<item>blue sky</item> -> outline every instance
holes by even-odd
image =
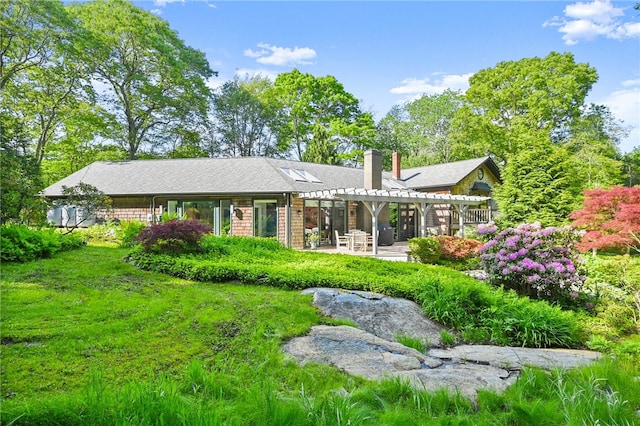
[[[213,88],[238,75],[259,73],[270,78],[297,68],[302,72],[320,76],[332,75],[351,93],[359,99],[364,110],[372,112],[377,120],[383,117],[393,105],[422,95],[439,93],[448,88],[463,91],[468,87],[468,78],[479,70],[496,66],[499,62],[546,56],[552,51],[573,53],[576,61],[594,66],[600,76],[586,101],[609,106],[614,115],[632,129],[630,135],[619,146],[625,153],[640,145],[640,12],[633,9],[636,1],[587,0],[583,1],[450,1],[446,2],[424,1],[393,2],[373,1],[277,1],[246,2],[241,1],[147,0],[133,2],[138,6],[151,11],[166,20],[187,44],[205,53],[213,69],[220,74],[210,82]]]

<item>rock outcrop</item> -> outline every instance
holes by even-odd
[[[314,326],[308,335],[290,340],[282,349],[303,364],[313,362],[331,365],[349,374],[373,380],[395,377],[405,378],[417,388],[432,391],[444,388],[475,400],[478,389],[485,389],[502,392],[515,382],[518,373],[525,365],[543,368],[569,368],[588,364],[599,357],[598,352],[558,349],[541,349],[502,347],[486,345],[463,345],[445,349],[432,347],[425,354],[396,342],[394,336],[407,335],[439,345],[441,331],[446,329],[424,317],[418,305],[409,301],[366,292],[316,288],[304,290],[314,294],[313,302],[325,315],[352,321],[358,328],[346,326]]]

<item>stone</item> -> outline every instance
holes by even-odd
[[[425,317],[417,304],[406,300],[387,297],[376,293],[319,288],[306,289],[304,293],[314,295],[313,302],[326,316],[350,320],[359,327],[321,325],[312,327],[308,335],[292,339],[283,345],[283,350],[302,364],[313,362],[334,366],[348,374],[372,380],[380,380],[393,377],[405,379],[417,389],[435,391],[443,388],[475,400],[480,389],[502,392],[514,383],[520,370],[526,366],[548,369],[557,368],[572,368],[589,364],[600,357],[599,352],[564,349],[540,349],[483,345],[462,345],[450,348],[430,348],[425,354],[396,342],[395,336],[402,334],[439,344],[441,331],[446,329]]]
[[[418,304],[405,299],[388,297],[380,294],[361,291],[340,290],[328,288],[311,288],[303,290],[303,294],[313,294],[313,303],[325,316],[349,320],[355,323],[357,327],[383,339],[395,342],[397,335],[404,335],[419,339],[424,342],[428,341],[430,346],[441,346],[441,332],[449,330],[426,317]]]

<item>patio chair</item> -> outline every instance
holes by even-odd
[[[352,250],[357,251],[367,251],[368,245],[368,238],[366,232],[361,231],[359,232],[354,232],[352,235],[353,240],[352,243]]]
[[[335,232],[336,249],[340,251],[341,247],[345,247],[348,251],[350,248],[350,242],[349,237],[345,236],[340,236],[337,229],[335,231]]]

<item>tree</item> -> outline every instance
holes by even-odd
[[[498,203],[500,214],[499,220],[503,225],[514,226],[524,223],[540,222],[544,226],[556,225],[566,223],[568,216],[576,207],[580,200],[581,184],[577,179],[574,162],[565,148],[552,146],[549,142],[544,140],[545,135],[540,135],[536,141],[536,135],[529,135],[527,140],[520,140],[516,143],[529,147],[513,155],[505,167],[502,173],[503,184],[496,188],[495,197]]]
[[[586,96],[597,79],[596,70],[587,64],[576,63],[571,53],[560,54],[553,52],[544,58],[527,58],[516,61],[501,62],[495,67],[482,70],[470,77],[470,86],[465,95],[466,104],[455,114],[454,125],[457,130],[454,138],[459,155],[464,156],[492,155],[502,164],[528,147],[521,143],[527,139],[520,136],[533,132],[543,134],[548,140],[553,140],[579,116]]]
[[[0,112],[0,224],[11,222],[37,224],[44,221],[44,206],[37,194],[42,187],[40,172],[33,156],[29,154],[29,146],[30,142],[21,122]]]
[[[270,94],[279,110],[277,132],[279,146],[284,151],[293,151],[293,156],[305,161],[333,164],[343,164],[362,156],[363,150],[373,145],[375,125],[371,114],[361,112],[357,98],[345,91],[343,86],[332,76],[316,78],[310,74],[302,74],[295,68],[292,72],[280,74],[275,80],[273,90]]]
[[[452,122],[456,112],[462,105],[462,95],[458,92],[448,90],[440,94],[432,95],[425,95],[414,101],[407,103],[404,107],[409,115],[407,142],[411,152],[415,155],[424,157],[427,161],[423,164],[437,164],[453,161],[453,146],[450,139]]]
[[[618,147],[619,139],[625,135],[625,130],[621,124],[614,119],[610,111],[606,106],[590,104],[572,125],[565,143],[568,148],[573,154],[576,164],[577,171],[586,189],[605,187],[622,184],[622,178],[623,163],[619,160],[620,154]]]
[[[0,27],[0,93],[4,90],[7,84],[25,71],[43,65],[56,52],[56,48],[65,47],[73,48],[64,42],[68,37],[68,33],[74,30],[75,25],[66,13],[61,1],[57,0],[42,1],[28,0],[5,0],[0,3],[0,13],[2,17],[2,23]]]
[[[271,129],[274,124],[275,114],[273,106],[268,104],[268,99],[265,94],[271,89],[272,84],[268,79],[260,77],[241,79],[236,78],[231,81],[226,82],[213,97],[215,128],[221,144],[220,150],[224,155],[233,157],[258,156],[275,156],[279,151]]]
[[[165,142],[188,123],[204,123],[206,116],[210,93],[205,80],[215,74],[211,70],[203,53],[187,46],[169,26],[167,22],[152,14],[136,7],[126,0],[96,0],[91,2],[69,5],[70,13],[80,21],[93,37],[93,44],[87,48],[85,59],[92,77],[103,86],[101,96],[105,109],[111,112],[114,125],[112,136],[128,153],[129,159],[135,159],[142,148],[162,150]]]
[[[70,233],[84,222],[90,218],[95,217],[98,212],[110,210],[112,203],[111,199],[101,191],[92,185],[80,182],[78,185],[72,187],[62,186],[62,198],[56,201],[57,205],[70,206],[74,206],[77,212],[81,212],[81,219],[77,220],[78,216],[72,223],[63,224]]]
[[[600,189],[586,190],[582,209],[572,212],[573,226],[584,229],[586,232],[578,248],[583,251],[611,248],[632,248],[640,252],[640,186],[633,187],[614,187],[610,189]]]
[[[623,159],[624,165],[624,180],[625,186],[631,187],[636,185],[640,185],[640,146],[635,148],[630,152],[625,154]]]

